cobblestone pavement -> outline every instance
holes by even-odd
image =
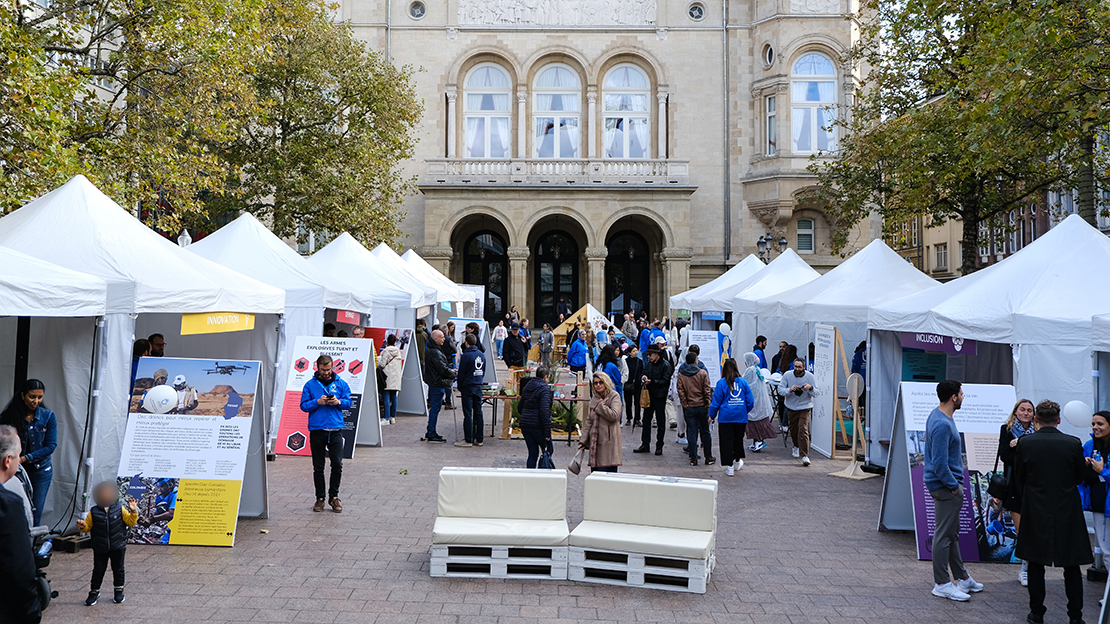
[[[92,566],[92,551],[55,555],[48,574],[61,595],[44,615],[44,622],[229,622],[233,621],[416,624],[505,624],[521,622],[638,622],[844,624],[911,622],[1025,622],[1027,595],[1017,581],[1017,565],[969,564],[973,576],[987,587],[962,605],[931,596],[931,563],[916,560],[913,535],[875,531],[882,480],[853,481],[826,476],[846,464],[815,457],[811,468],[803,468],[778,441],[749,459],[737,476],[729,479],[718,466],[691,466],[670,432],[663,457],[631,454],[641,434],[624,429],[624,472],[719,479],[717,566],[705,595],[554,581],[432,579],[428,574],[428,552],[436,505],[437,472],[443,466],[524,465],[524,441],[487,438],[484,447],[464,448],[420,442],[424,419],[399,418],[397,425],[384,428],[384,448],[360,448],[345,466],[342,514],[310,512],[314,497],[309,459],[284,456],[269,465],[270,519],[241,519],[235,548],[130,546],[127,555],[127,601],[119,606],[106,596],[93,608],[82,606]],[[1062,574],[1049,570],[1047,622],[1065,622]],[[582,477],[570,476],[568,514],[572,528],[582,518]],[[1087,620],[1094,623],[1102,587],[1085,582]],[[441,413],[439,433],[455,441],[452,411]],[[565,443],[556,446],[556,463],[563,466],[572,456]]]

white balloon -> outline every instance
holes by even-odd
[[[731,334],[731,326],[727,323],[723,323],[718,327],[718,331],[727,335]]]
[[[1062,416],[1067,422],[1076,427],[1082,429],[1090,427],[1093,411],[1085,402],[1078,400],[1074,400],[1067,403],[1062,410]]]
[[[154,387],[147,391],[142,400],[142,407],[148,412],[156,414],[165,414],[177,406],[177,392],[172,386],[166,385],[160,385]]]

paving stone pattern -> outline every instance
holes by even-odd
[[[283,457],[269,464],[270,519],[241,519],[235,548],[129,546],[127,556],[127,600],[122,606],[111,603],[109,571],[100,605],[83,606],[92,566],[92,551],[55,555],[48,575],[61,595],[44,614],[43,622],[231,622],[235,621],[412,624],[479,624],[601,622],[869,624],[948,622],[994,624],[1025,621],[1027,595],[1016,579],[1017,565],[969,564],[973,576],[987,587],[967,604],[931,597],[931,563],[916,560],[912,534],[876,532],[882,480],[853,481],[826,476],[846,463],[815,457],[811,468],[803,468],[778,441],[749,459],[737,476],[728,479],[719,466],[691,466],[669,430],[664,456],[632,454],[641,433],[624,428],[624,472],[719,479],[717,565],[705,596],[561,581],[434,579],[428,576],[430,537],[436,509],[437,472],[443,466],[522,466],[526,451],[523,441],[486,438],[484,447],[462,448],[418,442],[426,423],[418,418],[399,418],[397,425],[384,428],[384,448],[360,448],[345,466],[342,514],[312,512],[313,490],[309,458]],[[1065,622],[1062,574],[1049,570],[1047,622]],[[582,518],[582,477],[570,476],[568,515],[572,527]],[[1087,622],[1095,622],[1102,587],[1084,582]],[[454,442],[453,413],[446,409],[441,415],[439,433]],[[572,454],[564,442],[556,446],[555,463],[564,466]],[[454,412],[461,429],[462,413]]]

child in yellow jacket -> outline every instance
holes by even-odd
[[[86,518],[76,520],[79,531],[91,533],[91,537],[94,555],[94,567],[89,595],[85,602],[86,606],[93,606],[98,601],[102,582],[109,561],[113,570],[114,593],[114,603],[124,603],[124,559],[128,537],[128,527],[134,526],[138,518],[136,499],[130,498],[125,508],[120,504],[118,487],[115,482],[107,481],[99,484],[94,489],[93,498],[96,506],[91,509]]]

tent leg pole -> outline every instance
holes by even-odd
[[[23,384],[28,379],[28,366],[29,344],[31,320],[30,317],[18,317],[17,322],[16,347],[16,352],[13,395],[18,393]]]
[[[77,484],[80,489],[81,495],[79,502],[81,506],[73,510],[75,516],[82,517],[88,508],[88,502],[91,498],[92,487],[95,482],[93,472],[95,464],[94,455],[96,445],[97,413],[99,400],[102,390],[102,372],[104,353],[104,338],[107,319],[103,317],[98,317],[94,331],[93,354],[93,362],[90,383],[90,395],[88,405],[88,429],[86,433],[86,444],[82,454],[84,458],[84,466],[79,466],[77,470],[83,470],[84,477],[83,482]]]

